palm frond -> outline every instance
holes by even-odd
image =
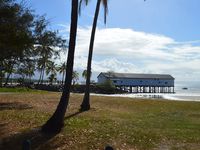
[[[90,0],[80,0],[79,3],[79,9],[78,10],[80,16],[81,14],[82,4],[84,1],[84,5],[87,6]]]
[[[104,9],[104,22],[106,25],[107,20],[108,8],[108,0],[102,0],[103,5]]]

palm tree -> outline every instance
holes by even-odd
[[[82,73],[82,77],[85,78],[86,81],[87,77],[87,70],[84,70]]]
[[[52,82],[57,80],[56,75],[57,74],[50,74],[50,76],[48,78],[51,86],[52,84],[54,83]]]
[[[91,71],[91,67],[93,51],[94,42],[96,29],[97,23],[100,7],[101,2],[103,3],[104,9],[104,23],[106,23],[106,19],[108,8],[108,0],[97,0],[97,1],[96,7],[95,14],[93,22],[91,37],[90,41],[89,52],[87,66],[87,74],[86,85],[84,97],[82,102],[80,110],[82,111],[86,111],[90,109],[90,83]],[[82,3],[82,0],[81,1]]]
[[[58,69],[56,64],[53,62],[51,61],[50,60],[46,66],[46,72],[47,76],[49,73],[57,75],[56,74]]]
[[[64,82],[64,80],[66,69],[66,63],[65,62],[61,64],[58,68],[59,73],[62,74],[62,86]]]
[[[72,77],[72,81],[73,85],[73,87],[78,80],[79,78],[79,73],[77,71],[73,71]]]
[[[56,34],[59,32],[51,31],[47,30],[47,27],[48,23],[45,19],[43,15],[37,22],[36,20],[35,38],[36,45],[34,50],[38,52],[39,59],[38,57],[38,69],[40,72],[40,77],[38,83],[43,83],[43,79],[45,74],[45,72],[47,65],[52,58],[56,58],[59,57],[59,52],[63,49],[60,49],[61,48],[65,47],[65,40],[64,40]],[[56,48],[55,47],[59,48],[59,49],[54,49]]]
[[[86,81],[87,77],[87,70],[84,70],[82,73],[82,76]],[[89,75],[92,75],[92,71],[91,74]]]
[[[51,61],[50,60],[46,66],[46,75],[49,75],[51,72],[51,74],[48,79],[50,80],[50,83],[51,85],[54,80],[54,78],[57,79],[56,77],[58,68],[57,69],[57,65],[53,62]]]
[[[78,5],[79,1],[77,0],[72,0],[71,6],[72,10],[71,11],[71,19],[70,34],[69,47],[67,60],[66,73],[63,91],[61,96],[60,101],[54,113],[50,119],[42,126],[42,131],[46,133],[53,133],[60,132],[62,128],[64,125],[64,118],[66,110],[68,105],[70,94],[70,90],[71,86],[73,69],[74,61],[74,57],[76,41],[77,28],[78,16]]]
[[[43,83],[44,74],[45,70],[46,63],[49,63],[47,62],[48,60],[44,57],[42,57],[38,59],[37,64],[37,69],[40,73],[40,78],[39,76],[38,84]]]

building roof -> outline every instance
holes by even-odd
[[[166,74],[144,74],[128,73],[120,73],[108,72],[106,73],[102,72],[98,75],[103,74],[105,77],[110,78],[121,78],[136,79],[174,79],[174,77],[170,76],[172,75]]]

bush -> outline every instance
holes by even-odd
[[[96,86],[101,90],[101,93],[108,94],[112,94],[116,93],[116,89],[114,84],[113,84],[111,80],[107,80],[103,83]]]

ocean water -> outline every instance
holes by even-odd
[[[128,94],[113,94],[111,95],[95,94],[96,95],[116,97],[123,97],[136,98],[140,98],[157,99],[175,100],[178,101],[196,101],[200,102],[200,81],[180,81],[175,83],[175,93],[171,94],[165,93],[166,94],[160,93],[146,93]],[[182,89],[185,87],[188,89],[186,90]]]
[[[179,100],[196,101],[200,101],[200,82],[198,81],[181,81],[183,82],[179,82],[175,84],[175,92],[177,93],[173,94],[169,95],[171,94],[168,94],[164,95],[165,100],[166,99]],[[189,89],[186,90],[182,89],[185,87]]]

